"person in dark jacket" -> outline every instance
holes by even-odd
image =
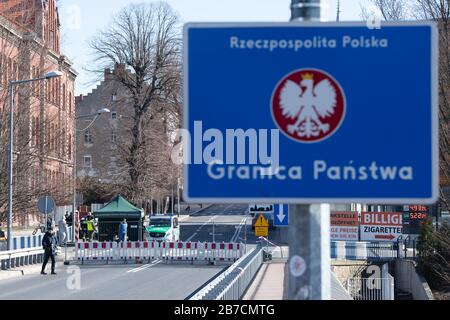
[[[51,274],[55,275],[56,274],[55,269],[55,258],[57,246],[57,241],[53,227],[50,227],[45,234],[42,241],[42,245],[44,250],[44,259],[42,267],[41,274],[46,275],[45,270],[47,264],[49,259],[51,259]]]

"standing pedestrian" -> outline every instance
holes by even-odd
[[[84,240],[82,241],[86,241],[88,230],[87,225],[87,221],[86,217],[82,217],[80,223],[80,234],[81,232],[80,238]]]
[[[126,219],[125,220],[124,218],[119,227],[119,240],[121,241],[125,241],[126,239],[127,231],[127,227],[128,227]]]
[[[67,226],[65,218],[66,218],[68,214],[66,214],[66,217],[64,217],[59,221],[58,226],[58,241],[60,245],[64,245],[66,244],[67,236],[68,233]]]
[[[42,267],[41,274],[46,275],[45,270],[47,264],[49,259],[51,259],[51,274],[56,275],[55,268],[55,258],[57,246],[57,241],[52,225],[47,231],[44,236],[42,241],[42,245],[44,250],[44,259]]]
[[[49,230],[52,226],[53,228],[53,221],[51,216],[49,215],[47,219],[47,230]]]

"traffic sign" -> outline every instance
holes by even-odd
[[[47,214],[52,213],[55,207],[55,202],[52,197],[48,196],[45,196],[38,199],[37,207],[40,213],[45,214]]]
[[[264,218],[263,214],[260,214],[254,226],[255,226],[255,235],[258,237],[262,236],[263,237],[267,237],[268,235],[268,229],[269,225],[268,221]]]
[[[289,224],[289,206],[286,204],[277,204],[275,205],[274,218],[274,226],[283,227],[287,227]]]
[[[186,24],[184,31],[184,124],[184,191],[186,199],[195,202],[268,203],[347,203],[353,202],[402,204],[407,203],[433,203],[438,197],[438,127],[437,28],[434,22],[385,22],[380,30],[370,30],[365,23],[235,23],[222,24],[204,23]]]
[[[260,214],[256,222],[255,223],[255,227],[269,227],[269,225],[268,221],[264,218],[263,214]]]
[[[272,213],[274,212],[274,204],[249,204],[249,213],[257,213],[261,212]]]

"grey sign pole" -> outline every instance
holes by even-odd
[[[8,220],[7,227],[7,250],[12,250],[12,218],[13,196],[13,153],[14,145],[13,147],[14,139],[13,137],[14,133],[14,82],[10,82],[9,87],[10,85],[10,123],[8,159],[8,209],[7,222]]]
[[[331,287],[330,272],[330,242],[329,237],[330,219],[329,215],[330,211],[329,205],[325,204],[318,205],[290,205],[289,208],[290,217],[288,233],[289,245],[289,271],[288,298],[291,300],[329,300]],[[321,0],[292,0],[291,7],[291,21],[320,21],[321,15]]]

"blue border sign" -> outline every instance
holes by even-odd
[[[184,195],[186,200],[195,202],[266,203],[345,203],[351,202],[401,204],[407,203],[424,204],[432,203],[438,198],[438,41],[436,24],[432,22],[382,23],[381,29],[370,29],[363,23],[186,23],[184,30],[184,129],[183,133]]]

